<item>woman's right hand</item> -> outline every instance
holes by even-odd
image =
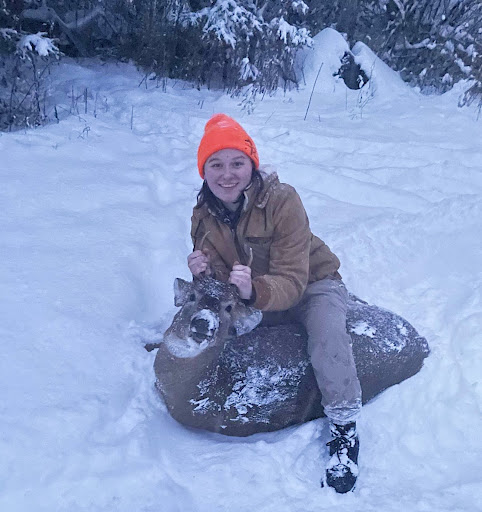
[[[208,276],[212,274],[209,256],[207,252],[196,250],[188,256],[187,260],[188,262],[188,266],[193,276],[198,277],[203,273]]]

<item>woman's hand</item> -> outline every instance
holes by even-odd
[[[252,285],[251,274],[251,268],[240,264],[236,261],[233,266],[233,268],[230,273],[229,282],[237,286],[241,299],[248,300],[251,298],[253,289]]]
[[[210,263],[209,255],[207,251],[196,250],[188,256],[188,266],[191,272],[195,277],[199,277],[203,272],[207,276],[211,275],[212,271]]]

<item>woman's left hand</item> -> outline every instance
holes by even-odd
[[[251,267],[243,265],[236,261],[233,266],[228,282],[233,284],[237,286],[241,299],[248,300],[251,298],[253,289],[252,285],[251,274]]]

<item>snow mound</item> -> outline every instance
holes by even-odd
[[[368,46],[362,42],[358,42],[352,47],[352,52],[355,58],[355,62],[359,65],[369,78],[368,87],[372,89],[373,93],[377,96],[386,98],[398,94],[409,94],[414,93],[410,87],[401,79],[400,75],[381,60]]]
[[[348,44],[341,34],[335,30],[327,27],[313,38],[313,47],[305,49],[300,52],[298,58],[298,65],[303,66],[303,72],[307,87],[311,89],[319,72],[316,89],[317,91],[328,90],[332,90],[334,85],[340,81],[333,75],[340,69],[342,56],[350,50]]]
[[[355,61],[365,73],[369,79],[368,83],[359,91],[348,90],[342,78],[338,75],[344,55],[350,52],[350,48],[343,35],[331,28],[326,28],[313,38],[313,46],[300,52],[297,61],[297,66],[303,70],[298,73],[302,75],[306,84],[305,88],[311,91],[316,81],[315,93],[335,93],[352,96],[359,95],[361,101],[378,98],[386,100],[394,95],[407,94],[411,91],[410,87],[402,81],[398,73],[389,68],[368,46],[361,42],[357,42],[351,51]]]

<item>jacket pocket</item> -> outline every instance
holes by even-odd
[[[245,237],[246,243],[251,246],[257,246],[262,247],[270,245],[272,241],[272,237],[256,237],[250,236],[252,237]]]
[[[268,273],[269,269],[270,249],[272,241],[272,237],[245,237],[245,251],[248,255],[252,250],[253,258],[252,266],[251,266],[254,277]]]

